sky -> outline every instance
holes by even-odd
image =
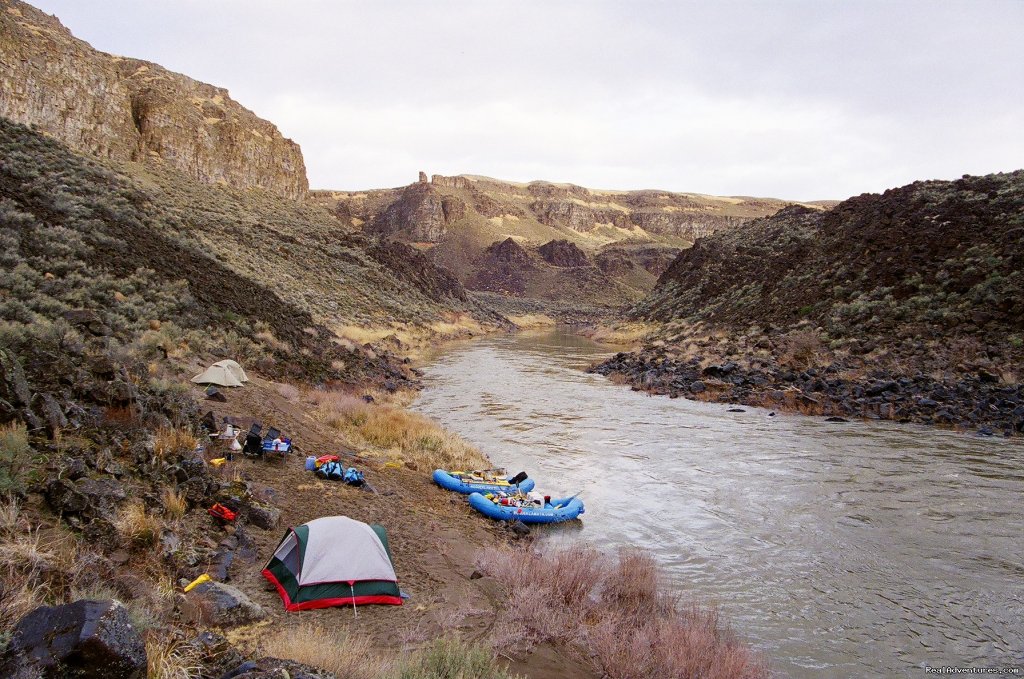
[[[233,98],[273,123],[303,148],[311,187],[346,190],[400,186],[416,181],[417,172],[482,175],[516,181],[547,180],[605,189],[657,189],[725,195],[768,196],[796,200],[837,199],[923,180],[1024,168],[1024,0],[864,0],[648,2],[547,1],[145,0],[33,0],[97,49],[147,60],[229,90]]]

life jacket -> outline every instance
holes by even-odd
[[[237,513],[219,503],[216,503],[208,509],[208,514],[217,519],[229,522],[233,522],[237,518]]]

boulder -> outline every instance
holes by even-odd
[[[690,383],[689,388],[692,393],[696,394],[704,392],[706,389],[706,385],[701,380],[697,380]]]
[[[281,511],[275,507],[259,504],[254,504],[249,507],[247,514],[248,521],[254,525],[265,530],[271,530],[277,527],[280,521]]]
[[[108,518],[128,496],[123,484],[115,480],[107,478],[103,479],[82,478],[72,481],[66,478],[52,480],[47,486],[45,493],[47,501],[53,510],[65,514],[80,514],[85,518]]]
[[[220,679],[336,679],[336,675],[330,672],[289,660],[285,660],[274,658],[262,658],[255,661],[250,661],[243,663],[231,671],[223,675]]]
[[[80,600],[73,603],[54,607],[39,607],[24,617],[16,624],[4,661],[0,666],[0,675],[17,679],[53,678],[86,679],[144,679],[147,668],[145,644],[140,634],[132,625],[126,608],[117,601]]]
[[[209,581],[198,586],[187,595],[187,608],[194,618],[204,620],[214,625],[228,627],[257,621],[267,617],[266,612],[239,589],[221,582]]]
[[[243,664],[245,659],[241,652],[234,648],[226,638],[211,631],[207,630],[200,633],[188,644],[197,651],[198,658],[204,669],[202,676],[220,677]]]
[[[94,335],[103,336],[111,334],[111,330],[105,325],[99,313],[93,310],[84,309],[68,310],[63,314],[63,318],[76,328],[83,329]]]

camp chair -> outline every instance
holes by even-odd
[[[279,438],[281,433],[276,427],[269,427],[265,436],[263,437],[265,441],[269,441],[271,442],[275,439]]]
[[[246,436],[246,440],[243,449],[243,454],[254,456],[259,456],[263,454],[263,439],[260,435],[263,426],[259,423],[254,422]]]

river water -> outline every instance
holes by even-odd
[[[545,545],[582,540],[605,549],[631,544],[649,549],[661,564],[670,586],[701,602],[717,604],[740,636],[767,654],[776,673],[796,678],[926,676],[925,667],[1024,665],[1024,445],[1007,441],[890,423],[829,424],[818,418],[778,415],[746,406],[743,413],[727,413],[729,406],[644,395],[582,371],[609,350],[566,332],[489,337],[447,349],[426,367],[426,389],[413,407],[478,445],[497,464],[532,474],[542,492],[555,496],[581,492],[587,508],[581,522],[543,528]]]

